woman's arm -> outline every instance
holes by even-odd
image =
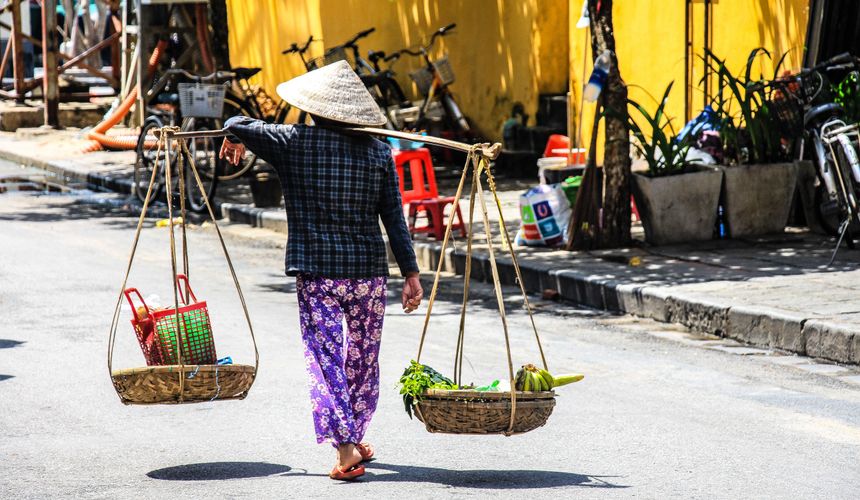
[[[272,124],[245,116],[235,116],[228,119],[224,126],[231,133],[224,143],[242,144],[269,164],[276,165],[284,150],[289,147],[291,141],[298,133],[293,125],[277,124]]]
[[[390,246],[400,269],[402,275],[406,278],[402,295],[402,306],[406,312],[413,312],[418,306],[423,296],[423,292],[419,279],[419,270],[411,239],[404,216],[399,189],[399,181],[392,159],[388,166],[379,203],[379,213],[388,236]]]

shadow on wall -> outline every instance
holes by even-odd
[[[234,0],[230,2],[230,42],[231,62],[237,66],[261,66],[265,70],[253,81],[261,83],[273,96],[276,83],[305,72],[298,57],[281,55],[281,51],[294,41],[303,41],[313,34],[324,42],[312,45],[311,57],[322,55],[325,48],[340,44],[360,30],[375,26],[377,31],[359,43],[363,56],[370,50],[382,50],[388,53],[426,42],[435,30],[450,23],[458,23],[454,33],[437,42],[436,57],[448,52],[456,78],[452,88],[461,107],[483,134],[492,137],[499,136],[502,123],[508,116],[513,102],[521,101],[533,115],[539,92],[565,92],[567,87],[568,21],[568,3],[564,0],[351,0],[286,1],[264,0],[251,3],[241,3]],[[406,57],[395,64],[394,68],[403,87],[418,96],[407,74],[423,65],[419,57]]]
[[[765,47],[770,51],[775,64],[784,52],[790,52],[783,67],[784,70],[797,70],[802,66],[804,50],[803,43],[805,39],[810,12],[809,7],[810,2],[806,0],[769,0],[757,3],[760,13],[761,20],[758,24],[759,37]]]

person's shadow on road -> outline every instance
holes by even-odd
[[[181,465],[154,470],[145,474],[150,478],[162,480],[185,481],[198,481],[221,480],[264,477],[276,475],[283,475],[291,470],[289,466],[264,462],[212,462],[208,463],[202,463]]]
[[[592,476],[567,472],[528,470],[457,470],[428,467],[387,464],[374,461],[365,464],[371,481],[410,482],[418,483],[425,482],[457,487],[489,489],[534,489],[573,486],[596,488],[626,488],[628,486],[613,484],[604,480],[615,476]],[[374,469],[393,472],[382,474],[373,474]]]

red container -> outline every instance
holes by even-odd
[[[187,277],[179,274],[176,284],[181,302],[179,309],[172,308],[160,309],[152,309],[147,306],[138,290],[134,288],[125,289],[124,293],[132,308],[133,316],[131,322],[136,334],[147,365],[172,365],[179,364],[179,356],[177,318],[182,329],[182,363],[188,365],[215,364],[217,359],[211,329],[207,305],[205,301],[198,301],[190,287]],[[136,294],[142,305],[140,312],[133,302],[131,294]],[[182,280],[188,293],[187,298],[183,292]]]

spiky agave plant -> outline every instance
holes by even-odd
[[[665,114],[665,107],[674,82],[671,82],[666,88],[655,112],[651,114],[641,105],[632,99],[628,99],[628,107],[637,111],[638,117],[631,116],[628,111],[628,125],[636,140],[632,143],[641,156],[648,162],[649,172],[652,176],[665,176],[684,172],[690,165],[696,163],[696,160],[690,160],[686,158],[689,147],[675,140],[675,132],[670,120]],[[647,126],[640,125],[640,120],[644,122]]]
[[[766,87],[761,85],[765,78],[764,74],[759,74],[757,79],[752,77],[754,63],[761,57],[771,59],[771,53],[762,47],[750,51],[743,71],[738,77],[727,68],[725,59],[721,59],[714,53],[706,48],[702,59],[717,79],[717,86],[711,102],[719,118],[720,135],[725,153],[732,163],[767,163],[785,160],[788,156],[778,124],[779,117],[767,98]],[[788,53],[786,51],[777,62],[771,79],[776,79]]]

